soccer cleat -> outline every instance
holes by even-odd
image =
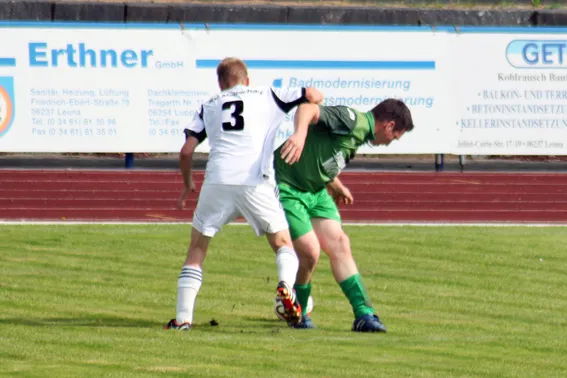
[[[298,301],[295,294],[294,290],[284,281],[279,281],[277,288],[277,295],[283,305],[284,309],[283,317],[289,325],[294,325],[300,323],[302,319],[302,311],[301,306]]]
[[[167,325],[163,328],[168,330],[171,329],[178,330],[187,331],[191,329],[191,324],[187,322],[186,322],[179,324],[177,323],[176,319],[171,319]]]
[[[386,328],[380,321],[379,317],[376,315],[367,314],[357,318],[353,324],[352,331],[357,332],[382,332],[386,333]]]
[[[313,324],[313,323],[309,315],[305,315],[299,323],[295,324],[290,324],[290,328],[291,327],[298,329],[313,329],[317,327]]]

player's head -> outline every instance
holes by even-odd
[[[374,145],[388,145],[394,140],[398,140],[406,132],[410,131],[414,128],[411,112],[404,102],[396,99],[387,99],[380,103],[371,110],[375,120],[375,139],[370,143]]]
[[[247,86],[249,85],[249,81],[246,64],[241,60],[237,58],[230,57],[222,60],[217,67],[217,72],[218,82],[221,90],[226,90],[231,88],[238,84]]]

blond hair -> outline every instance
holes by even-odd
[[[229,57],[222,60],[217,67],[217,73],[218,81],[220,86],[226,89],[230,88],[238,84],[245,84],[248,77],[247,68],[246,64],[241,60],[237,58]]]

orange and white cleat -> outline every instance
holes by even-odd
[[[284,281],[279,281],[277,288],[277,295],[280,301],[282,302],[284,309],[283,317],[289,325],[295,325],[300,323],[302,319],[302,310],[301,306],[298,301],[294,290]]]

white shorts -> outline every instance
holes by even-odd
[[[288,229],[288,224],[282,207],[279,201],[277,187],[270,183],[265,183],[254,186],[211,184],[204,183],[201,189],[198,201],[193,218],[193,227],[206,236],[213,237],[225,225],[236,219],[237,217],[242,216],[254,230],[256,235],[260,236],[266,233],[275,233],[282,230]]]

